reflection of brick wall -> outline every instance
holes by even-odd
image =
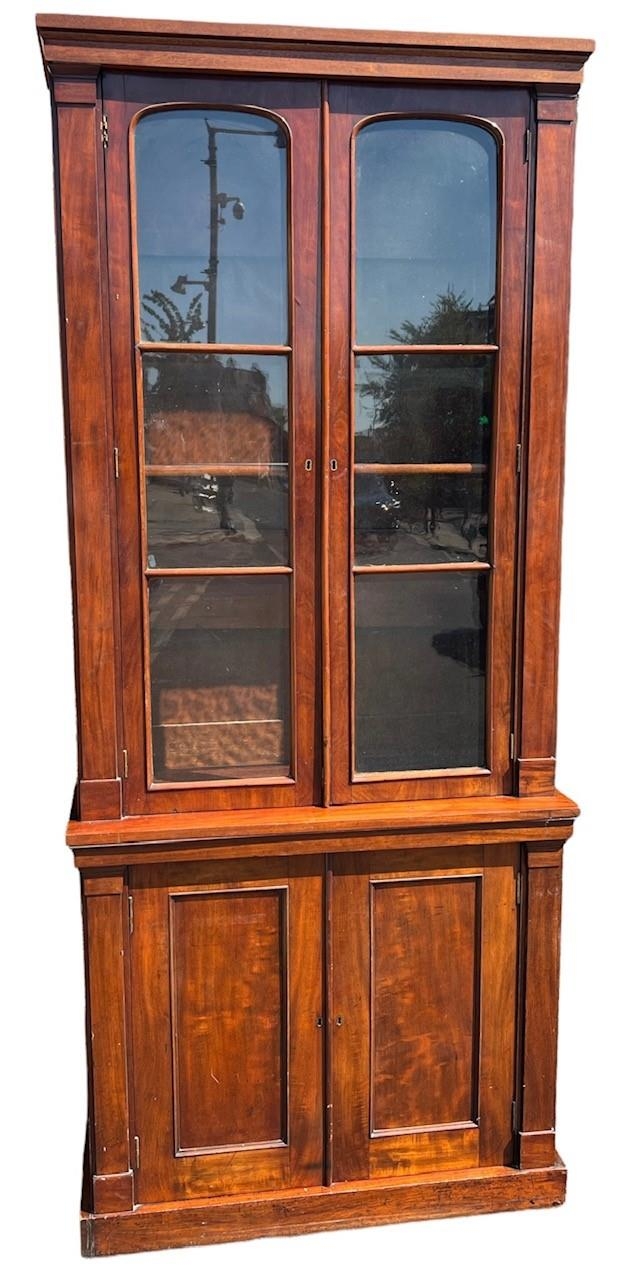
[[[146,461],[153,465],[175,465],[183,471],[186,465],[199,465],[204,466],[246,463],[266,464],[282,460],[282,432],[273,420],[247,412],[173,410],[156,413],[146,422]]]
[[[285,763],[287,750],[284,714],[278,684],[226,685],[207,688],[165,688],[158,694],[156,710],[158,722],[154,727],[162,768],[166,771],[193,771],[232,766],[250,766],[260,762],[264,766]]]
[[[152,709],[155,770],[157,778],[205,776],[213,770],[269,768],[289,763],[289,693],[287,633],[262,626],[254,630],[236,627],[194,628],[175,631],[167,643],[154,646],[152,661]]]
[[[284,766],[287,762],[285,725],[281,721],[257,722],[253,723],[180,725],[160,726],[155,729],[155,738],[157,775],[162,774],[166,778],[175,774],[182,774],[192,778],[196,772],[206,776],[208,771],[244,768],[252,774],[256,766],[265,772],[270,765]]]

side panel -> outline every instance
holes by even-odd
[[[576,100],[539,98],[537,104],[537,143],[528,454],[526,543],[525,548],[520,741],[518,771],[518,790],[520,795],[549,793],[554,789],[562,502],[564,459],[564,424],[566,400],[572,206]]]
[[[62,348],[63,354],[71,549],[73,571],[77,696],[79,723],[79,806],[82,819],[115,818],[122,813],[118,761],[115,665],[115,607],[113,578],[112,497],[113,457],[109,432],[108,375],[108,321],[106,292],[100,270],[104,252],[102,233],[103,153],[96,79],[55,81],[56,157],[58,211],[57,215]]]

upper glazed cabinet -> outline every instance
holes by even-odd
[[[189,79],[105,73],[101,82],[107,131],[105,196],[112,337],[112,426],[116,452],[120,601],[125,814],[508,794],[513,790],[511,736],[514,731],[514,610],[527,225],[529,94],[516,89],[351,85],[289,80]]]
[[[575,100],[592,42],[233,27],[51,16],[37,19],[53,104],[79,727],[78,789],[67,834],[82,880],[88,998],[89,1115],[83,1203],[83,1247],[88,1254],[561,1202],[566,1182],[554,1135],[561,857],[578,809],[555,788],[556,678]]]

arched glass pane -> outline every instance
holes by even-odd
[[[287,275],[287,189],[286,134],[275,121],[254,112],[206,109],[153,112],[139,119],[135,134],[135,150],[141,335],[144,341],[172,341],[268,345],[288,342]]]
[[[378,121],[364,127],[356,137],[356,341],[360,345],[482,343],[493,341],[497,222],[497,151],[495,139],[483,128],[453,121],[404,118]]]

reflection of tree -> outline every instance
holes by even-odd
[[[407,320],[389,334],[392,342],[406,346],[460,345],[460,353],[431,354],[400,349],[398,354],[369,356],[360,362],[360,393],[368,405],[370,421],[369,431],[356,434],[356,458],[357,462],[404,463],[488,463],[490,442],[492,357],[481,354],[464,354],[464,345],[484,343],[491,328],[492,304],[477,308],[463,293],[457,294],[450,289],[438,296],[425,320],[417,324]],[[461,508],[465,520],[477,502],[477,481],[457,475],[406,476],[395,476],[396,491],[402,502],[401,520],[410,524],[424,523],[425,531],[433,534],[443,507]]]
[[[368,358],[367,375],[360,385],[360,395],[373,401],[373,424],[368,434],[360,433],[357,441],[358,461],[421,462],[487,462],[490,413],[489,357],[483,355],[410,353],[400,350],[398,355],[374,355]],[[449,292],[439,296],[426,320],[417,325],[408,320],[390,334],[391,340],[407,346],[468,344],[477,340],[475,329],[481,325],[485,336],[486,309],[475,309],[463,294]]]
[[[464,292],[457,294],[449,287],[446,292],[437,296],[427,317],[417,325],[409,321],[402,322],[399,329],[391,332],[391,340],[407,345],[466,344],[478,344],[491,341],[494,315],[494,300],[490,300],[487,306],[473,306],[473,301],[467,299]]]
[[[191,299],[185,317],[177,305],[162,291],[153,290],[142,297],[142,306],[144,314],[142,321],[143,335],[147,341],[189,342],[194,340],[194,334],[204,328],[201,312],[202,294],[198,293]]]

